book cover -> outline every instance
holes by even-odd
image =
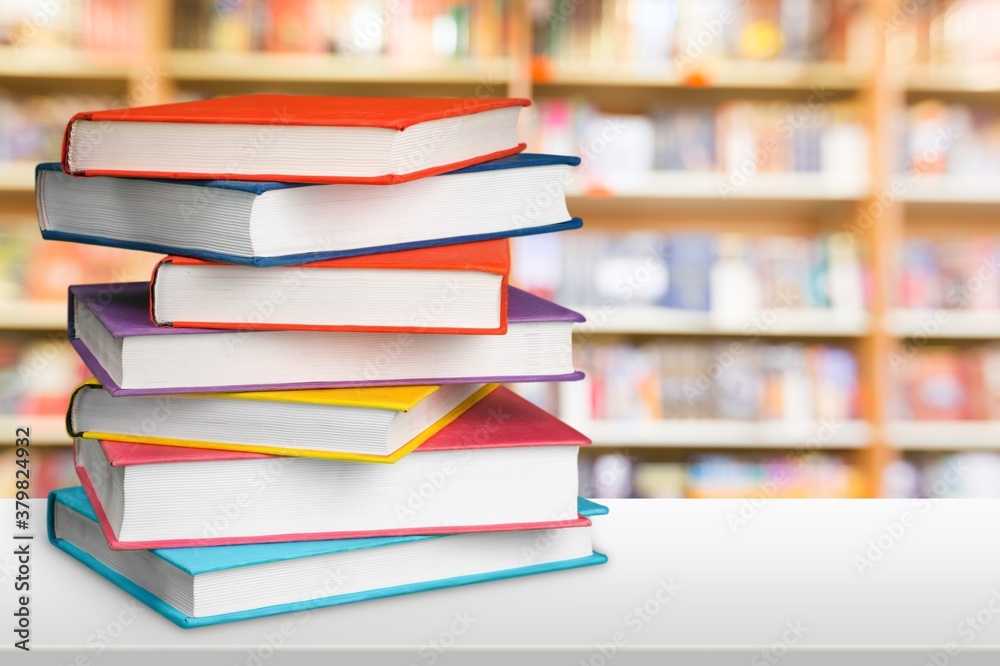
[[[590,440],[570,426],[507,389],[501,386],[473,405],[464,413],[429,437],[410,455],[420,455],[424,452],[548,446],[589,446]],[[271,535],[241,538],[214,538],[133,542],[121,542],[116,537],[86,470],[81,464],[77,463],[76,470],[85,491],[95,511],[105,537],[113,549],[167,548],[266,542],[349,538],[525,529],[548,529],[589,524],[587,517],[599,514],[594,505],[581,497],[578,501],[579,516],[556,519],[543,523],[523,523],[475,526],[455,526],[413,527],[377,531]],[[127,441],[100,440],[100,445],[110,465],[118,468],[147,465],[269,459],[275,456],[256,452],[171,446],[159,446]],[[497,414],[504,415],[503,427],[495,427]]]
[[[247,386],[173,387],[166,389],[123,389],[116,384],[87,347],[76,335],[74,328],[74,314],[77,298],[87,302],[97,318],[117,340],[133,336],[206,334],[215,335],[233,335],[232,330],[156,327],[149,318],[149,282],[131,283],[79,285],[69,287],[69,321],[68,334],[72,345],[92,373],[112,395],[163,395],[168,394],[320,388],[340,388],[356,386],[429,385],[444,383],[513,382],[526,381],[571,381],[581,379],[584,375],[579,371],[557,376],[532,376],[502,375],[487,377],[469,377],[437,379],[425,378],[402,380],[386,379],[382,380],[349,382],[313,382],[277,385],[256,384]],[[581,322],[585,319],[578,313],[509,286],[508,301],[508,325],[535,322]]]
[[[123,441],[169,446],[256,452],[275,455],[294,456],[376,463],[391,463],[401,459],[498,387],[488,383],[428,428],[391,454],[385,455],[320,450],[278,445],[267,446],[252,444],[190,440],[118,433],[112,433],[77,430],[73,423],[73,417],[81,391],[105,389],[96,378],[84,383],[74,391],[67,416],[67,427],[69,434],[90,439]],[[218,399],[270,402],[295,402],[308,404],[407,411],[434,392],[438,386],[395,386],[307,389],[291,391],[259,391],[211,394],[202,392],[175,396],[179,399],[202,397]]]
[[[47,171],[63,171],[60,163],[41,163],[36,168],[36,197],[42,235],[44,239],[192,257],[212,262],[265,267],[297,265],[317,261],[373,254],[389,253],[419,248],[444,246],[489,240],[536,235],[582,228],[582,219],[574,217],[558,223],[538,225],[523,224],[509,230],[494,232],[474,232],[470,223],[470,233],[441,238],[431,238],[418,241],[339,249],[327,249],[310,252],[275,256],[265,255],[245,256],[228,252],[149,241],[137,241],[48,229],[41,223],[45,216],[40,175]],[[206,188],[205,194],[192,192],[192,201],[213,200],[213,190],[229,190],[259,195],[273,191],[302,187],[323,187],[328,185],[274,181],[218,179],[177,179],[151,178],[146,180],[172,186],[179,185]],[[580,165],[580,157],[521,153],[450,171],[441,175],[454,175],[558,165],[575,166]]]
[[[53,491],[49,496],[47,518],[48,538],[53,545],[81,562],[182,628],[190,628],[318,608],[418,592],[605,563],[608,559],[605,555],[595,552],[586,557],[552,563],[457,577],[319,598],[306,601],[276,605],[258,609],[197,618],[188,616],[73,544],[56,536],[55,505],[60,504],[94,522],[98,519],[81,487]],[[148,554],[192,576],[217,571],[341,552],[382,547],[410,541],[443,538],[437,535],[293,542],[276,544],[253,544],[226,546],[150,550]],[[607,510],[595,504],[599,512]]]
[[[400,132],[424,122],[465,116],[503,108],[531,105],[527,99],[417,98],[377,98],[268,94],[257,94],[129,108],[113,109],[78,113],[69,120],[64,137],[61,163],[64,171],[73,175],[152,177],[179,179],[215,177],[207,174],[188,172],[155,173],[108,169],[73,171],[70,160],[76,121],[146,123],[180,123],[204,125],[240,125],[380,128]],[[521,143],[513,147],[468,159],[404,174],[387,174],[380,176],[356,176],[326,177],[280,174],[260,174],[244,177],[237,173],[225,174],[238,180],[279,180],[300,182],[390,184],[410,181],[521,152],[526,146]]]
[[[557,165],[580,166],[581,158],[574,156],[523,152],[447,171],[436,175],[453,175]],[[275,180],[242,180],[203,178],[179,179],[155,178],[142,178],[142,180],[172,185],[183,185],[241,191],[258,195],[271,191],[307,187],[322,187],[328,185],[336,185],[336,183],[305,183]],[[64,171],[60,162],[44,162],[36,165],[36,175],[42,171]],[[113,176],[114,178],[133,179],[127,176]],[[210,198],[211,194],[204,195]]]

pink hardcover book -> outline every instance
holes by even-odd
[[[585,436],[507,389],[500,387],[395,465],[383,465],[227,451],[77,439],[75,449],[77,472],[109,545],[116,550],[184,547],[385,536],[400,536],[554,528],[590,525],[587,516],[604,513],[603,507],[578,497],[577,458],[579,447],[591,443]]]

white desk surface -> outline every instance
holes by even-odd
[[[637,663],[787,665],[876,663],[945,666],[1000,662],[1000,500],[768,500],[755,510],[742,500],[608,500],[611,515],[594,518],[594,544],[611,558],[604,566],[399,597],[194,630],[177,627],[48,543],[43,529],[44,501],[33,499],[31,581],[32,653],[13,650],[14,575],[13,500],[0,500],[0,555],[1,663],[48,663],[79,666],[140,663],[225,664],[256,666],[291,663],[389,663],[403,666],[472,663],[535,663],[600,666]],[[456,615],[465,616],[466,629],[452,635]],[[731,519],[742,511],[747,520],[734,531]],[[677,587],[672,597],[660,581]]]

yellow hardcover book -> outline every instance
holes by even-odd
[[[276,455],[384,463],[392,463],[402,458],[495,389],[498,384],[453,384],[437,386],[378,387],[231,393],[112,397],[95,378],[81,384],[72,395],[66,426],[72,436],[147,444],[253,452]]]

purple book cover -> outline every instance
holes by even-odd
[[[149,311],[149,282],[135,282],[73,286],[69,287],[69,337],[72,345],[89,369],[112,395],[143,395],[323,388],[405,385],[427,385],[449,383],[574,381],[584,378],[582,371],[559,375],[519,376],[474,376],[442,379],[433,377],[416,379],[345,382],[310,382],[290,384],[265,384],[159,388],[153,389],[124,389],[118,386],[75,333],[75,304],[77,300],[86,304],[91,311],[116,339],[136,336],[157,335],[232,335],[234,330],[206,329],[154,326]],[[508,324],[538,322],[582,322],[586,319],[579,313],[513,287],[508,288]],[[331,332],[315,332],[316,335],[327,335],[333,338],[343,333]],[[394,333],[372,333],[371,335],[392,336],[399,335]],[[240,335],[255,335],[255,331],[245,331]]]

